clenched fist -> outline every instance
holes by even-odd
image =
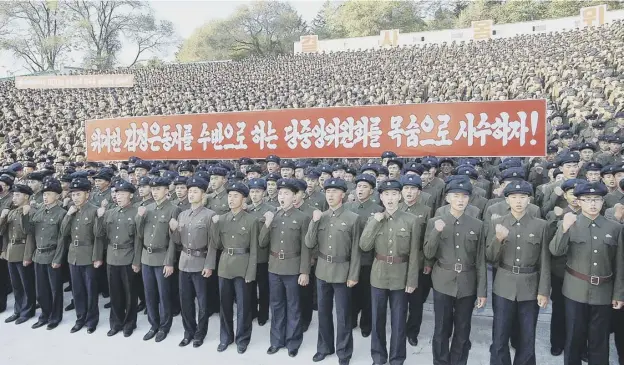
[[[169,227],[171,231],[174,231],[178,229],[178,222],[175,218],[171,218],[171,220],[169,222]]]
[[[109,204],[107,200],[106,199],[101,202],[101,207],[106,208],[108,205]]]
[[[273,219],[274,219],[274,215],[273,212],[268,211],[264,214],[265,222],[266,227],[270,227],[271,224]]]
[[[138,208],[138,215],[140,216],[144,216],[146,212],[146,207],[142,206]]]
[[[5,218],[7,217],[9,213],[9,209],[3,209],[0,215],[0,218]]]
[[[314,222],[318,222],[321,219],[322,213],[320,210],[315,210],[314,209],[312,218]]]
[[[563,231],[566,232],[567,232],[570,227],[575,223],[577,219],[577,215],[574,214],[570,212],[566,214],[565,214],[563,218],[563,224],[562,222]]]
[[[622,220],[624,217],[624,205],[620,204],[622,203],[617,203],[614,207],[614,216],[618,222],[622,222]]]
[[[28,215],[29,211],[30,211],[31,207],[30,205],[26,205],[22,207],[23,213],[24,216]]]
[[[562,196],[564,192],[563,191],[561,187],[560,186],[556,186],[558,187],[555,187],[554,192],[557,196]]]
[[[103,214],[104,216],[106,210],[105,207],[101,207],[97,209],[97,213],[98,217],[103,217]]]
[[[558,217],[562,215],[563,213],[563,209],[560,207],[555,207],[553,210],[556,216]]]
[[[219,215],[216,214],[212,216],[212,221],[214,224],[218,223],[219,219]]]
[[[68,215],[72,215],[76,213],[78,209],[77,208],[75,205],[70,207],[67,213]]]
[[[439,232],[442,232],[445,227],[445,222],[443,220],[439,219],[435,221],[434,225],[435,229]]]
[[[507,238],[509,234],[509,230],[507,228],[500,224],[496,224],[495,229],[496,233],[496,237],[499,242],[501,242]]]
[[[378,221],[379,222],[381,222],[384,218],[384,213],[378,212],[374,214],[374,219]]]

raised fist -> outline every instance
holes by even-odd
[[[274,213],[269,211],[267,211],[264,215],[265,220],[265,224],[268,228],[272,222],[272,221],[274,218]]]
[[[142,206],[138,208],[138,215],[140,216],[144,216],[146,212],[146,207]]]
[[[219,219],[219,215],[216,214],[212,216],[212,221],[214,224],[218,223]]]
[[[495,228],[496,234],[496,238],[501,242],[508,237],[509,233],[509,231],[507,228],[500,224],[496,224]]]
[[[384,213],[378,212],[374,214],[374,219],[378,221],[379,222],[380,222],[385,218]]]
[[[434,225],[435,229],[439,232],[442,232],[445,227],[445,222],[443,220],[439,219],[435,221]]]
[[[321,219],[322,213],[319,209],[313,211],[313,215],[312,218],[314,222],[318,222]]]
[[[570,213],[565,214],[563,218],[563,222],[562,225],[565,233],[577,220],[577,215],[574,214],[574,213],[568,212]]]
[[[76,209],[78,208],[74,205],[70,207],[67,214],[70,215],[72,215],[76,213],[78,209]]]

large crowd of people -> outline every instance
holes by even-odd
[[[371,339],[370,353],[374,364],[404,364],[407,344],[417,346],[424,303],[432,293],[434,304],[433,364],[466,364],[469,356],[472,310],[490,301],[493,308],[491,364],[511,365],[509,341],[515,349],[514,364],[535,364],[535,331],[539,309],[552,305],[550,351],[567,365],[608,364],[610,335],[613,331],[618,355],[624,359],[624,158],[624,21],[599,27],[473,42],[321,54],[294,55],[202,64],[173,64],[152,68],[87,71],[83,73],[134,73],[134,88],[40,90],[15,89],[13,81],[0,81],[0,233],[3,237],[0,264],[0,312],[7,310],[7,296],[14,295],[13,311],[4,322],[22,324],[39,314],[32,327],[54,330],[62,320],[64,310],[75,310],[77,319],[71,331],[95,332],[101,316],[110,319],[109,335],[131,336],[144,309],[151,327],[142,339],[164,341],[179,313],[185,330],[180,346],[202,347],[210,315],[220,315],[220,353],[235,342],[238,353],[246,353],[254,323],[271,326],[268,355],[285,348],[295,358],[316,310],[319,324],[316,363],[336,352],[340,365],[348,365],[353,352],[353,329]],[[548,155],[541,158],[457,158],[399,156],[388,150],[378,159],[283,159],[273,155],[257,160],[150,161],[133,158],[115,163],[85,161],[84,120],[117,117],[340,106],[523,99],[545,98],[548,102]],[[69,282],[73,302],[63,303],[63,282]],[[109,299],[107,314],[98,313],[99,295]],[[487,293],[487,265],[493,270],[492,292]],[[386,321],[389,312],[391,338],[386,340]]]

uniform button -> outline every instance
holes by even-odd
[[[597,225],[593,224],[592,223],[592,227],[595,227]]]
[[[456,236],[459,236],[459,233],[456,233]]]
[[[118,236],[114,237],[117,239],[118,239]]]
[[[120,219],[118,219],[118,222],[120,222]]]
[[[333,247],[329,246],[329,250],[330,249]]]
[[[458,261],[460,261],[459,257],[457,260]]]
[[[333,227],[333,224],[330,224],[331,227]]]
[[[280,243],[284,243],[284,241],[280,241]]]
[[[155,228],[155,225],[153,225],[153,228]]]
[[[285,224],[285,222],[282,222],[282,224]]]
[[[388,241],[391,243],[394,241],[390,240]]]
[[[390,249],[389,253],[392,254],[392,251]]]
[[[517,250],[520,250],[520,246],[519,247],[518,245]]]
[[[389,231],[392,231],[392,228],[389,228]]]
[[[284,231],[281,231],[281,234],[284,234]]]
[[[332,236],[330,234],[328,238],[331,238]]]
[[[236,238],[234,237],[236,236],[232,236],[232,239]],[[189,233],[189,235],[190,235],[190,234]]]
[[[456,245],[456,248],[459,248],[459,245]]]
[[[597,266],[597,263],[593,263],[594,266]]]
[[[596,240],[598,238],[595,236],[592,238]]]
[[[393,220],[393,218],[391,217],[388,219]]]
[[[116,227],[116,229],[119,229],[119,227]]]
[[[595,250],[594,249],[594,253],[597,253],[599,251]]]
[[[516,262],[519,262],[520,260],[521,259],[516,259]]]
[[[459,225],[459,223],[460,222],[456,221],[456,225]]]
[[[517,238],[520,238],[520,235],[518,233]]]
[[[233,218],[232,221],[235,221],[235,218]]]

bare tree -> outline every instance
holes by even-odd
[[[55,69],[60,58],[71,49],[72,34],[70,24],[67,20],[67,8],[65,3],[59,2],[22,1],[18,2],[0,2],[0,47],[9,51],[24,61],[31,72],[41,72]]]
[[[142,14],[136,17],[135,21],[129,26],[125,33],[126,37],[138,48],[134,59],[128,67],[134,66],[142,54],[147,51],[156,52],[163,52],[169,47],[174,45],[177,40],[173,23],[166,20],[157,21],[152,13],[148,14]]]

